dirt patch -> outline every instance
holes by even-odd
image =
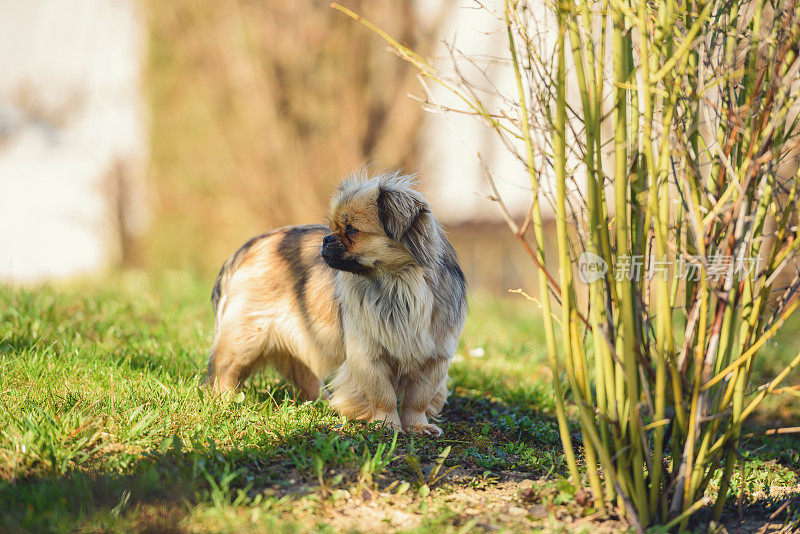
[[[426,496],[421,496],[417,488],[411,488],[399,495],[397,481],[382,490],[372,490],[364,486],[353,486],[348,489],[335,489],[323,496],[316,492],[299,499],[304,501],[311,496],[315,504],[296,507],[289,512],[291,519],[310,529],[323,523],[338,532],[398,532],[418,529],[443,530],[454,527],[465,532],[489,532],[500,531],[525,532],[540,529],[556,531],[567,529],[571,532],[612,533],[629,531],[630,527],[610,509],[598,510],[592,508],[589,493],[580,492],[568,498],[559,489],[559,484],[548,478],[532,479],[514,477],[515,473],[508,473],[499,480],[483,480],[459,469]],[[796,514],[800,504],[800,486],[772,488],[769,496],[765,495],[738,506],[729,506],[720,523],[710,523],[711,509],[701,511],[690,526],[690,530],[732,534],[798,532]]]
[[[627,526],[617,519],[582,506],[571,507],[527,499],[532,493],[539,495],[538,482],[531,480],[510,480],[476,486],[474,477],[465,477],[450,482],[446,486],[435,489],[425,498],[409,495],[396,495],[390,491],[374,492],[364,489],[354,494],[347,490],[338,490],[336,501],[323,506],[320,520],[338,531],[364,531],[397,532],[426,526],[449,525],[466,528],[470,531],[490,531],[508,529],[522,531],[568,523],[572,529],[583,525],[597,533],[618,532]]]

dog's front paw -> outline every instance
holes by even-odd
[[[419,435],[434,437],[441,437],[443,433],[442,429],[438,426],[434,424],[428,423],[420,423],[413,425],[410,429],[411,433]]]

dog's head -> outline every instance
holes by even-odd
[[[415,265],[429,267],[439,253],[441,229],[431,212],[429,205],[422,195],[413,188],[413,178],[397,173],[388,173],[369,179],[351,179],[341,184],[331,203],[330,222],[332,233],[324,237],[321,252],[324,261],[333,268],[363,275],[372,275],[381,270],[392,272]]]

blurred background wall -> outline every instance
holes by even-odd
[[[473,288],[496,290],[533,286],[533,267],[484,196],[486,189],[475,153],[479,149],[499,173],[498,181],[521,219],[528,203],[527,176],[484,127],[471,119],[450,121],[426,111],[406,95],[424,96],[413,68],[389,52],[377,36],[329,7],[328,1],[176,0],[169,2],[124,0],[0,1],[0,84],[0,277],[6,280],[31,281],[123,267],[187,269],[211,278],[227,256],[249,237],[278,225],[324,221],[329,195],[337,181],[364,164],[380,168],[401,167],[420,174],[421,185],[451,234]],[[344,3],[423,55],[446,56],[445,38],[487,54],[504,46],[502,25],[467,1],[377,0]]]
[[[130,261],[130,243],[142,236],[148,222],[143,172],[146,161],[146,130],[140,81],[141,61],[145,48],[144,22],[135,3],[109,0],[78,0],[64,3],[47,0],[1,0],[0,5],[0,191],[0,280],[31,281],[91,272]]]

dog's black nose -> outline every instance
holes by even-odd
[[[335,243],[335,239],[336,239],[334,235],[330,234],[331,235],[326,235],[323,239],[323,246],[331,246]]]

